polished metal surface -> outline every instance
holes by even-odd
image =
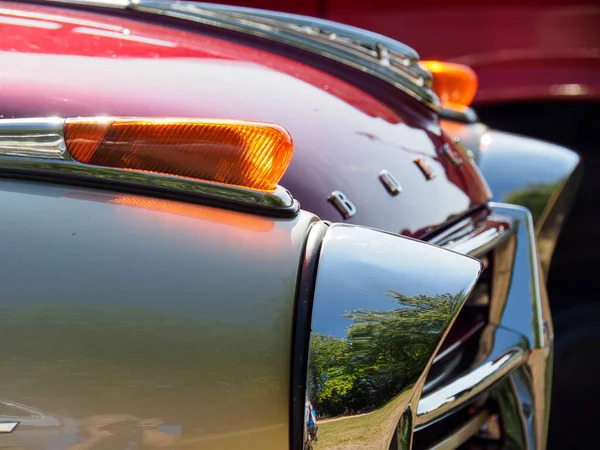
[[[452,165],[456,167],[460,167],[463,163],[461,156],[447,143],[442,146],[442,153],[449,161]],[[457,146],[457,141],[454,139],[454,145]]]
[[[432,75],[418,64],[418,54],[411,48],[394,40],[372,32],[325,20],[291,14],[254,9],[203,3],[170,2],[147,0],[137,0],[127,5],[129,9],[178,18],[258,36],[297,47],[370,74],[392,85],[420,101],[438,112],[440,108],[440,100],[430,88]]]
[[[508,375],[526,361],[528,348],[526,340],[519,334],[489,325],[489,330],[485,330],[483,334],[489,336],[489,342],[482,343],[477,359],[477,365],[471,367],[450,383],[425,396],[420,399],[417,415],[417,426],[422,427],[430,424],[442,418],[453,411],[465,405],[474,398]]]
[[[490,416],[488,412],[484,411],[477,414],[449,436],[438,442],[429,448],[429,450],[452,450],[458,448],[477,433],[481,427],[485,425]]]
[[[63,129],[64,120],[59,118],[39,119],[6,119],[0,120],[0,156],[11,156],[50,159],[68,159],[64,140]]]
[[[453,380],[422,397],[419,403],[417,426],[424,427],[465,406],[472,400],[496,385],[501,386],[498,397],[505,410],[503,417],[503,434],[515,442],[516,448],[529,449],[544,449],[547,435],[552,354],[553,331],[548,300],[540,274],[532,216],[528,210],[520,206],[490,203],[490,215],[483,220],[467,219],[458,223],[432,241],[447,248],[470,255],[489,255],[493,258],[490,297],[488,301],[489,314],[488,325],[479,338],[480,348],[473,365]],[[526,404],[525,409],[529,411],[527,420],[515,419],[514,402]],[[513,386],[518,373],[519,391]],[[506,388],[508,379],[512,380]]]
[[[533,222],[530,212],[524,207],[504,204],[490,203],[493,214],[490,219],[501,222],[510,222],[510,236],[504,239],[501,245],[496,247],[493,275],[494,281],[491,292],[490,323],[515,330],[525,336],[532,347],[537,348],[546,347],[548,338],[544,328],[551,328],[550,309],[542,289],[539,274],[535,237],[533,229]]]
[[[489,322],[515,331],[523,335],[527,340],[531,349],[524,369],[528,374],[528,385],[531,392],[533,416],[531,426],[533,435],[528,437],[536,443],[536,448],[545,448],[548,425],[548,416],[550,404],[550,391],[552,366],[553,326],[548,298],[544,283],[540,276],[543,272],[536,246],[536,242],[532,215],[527,209],[521,206],[491,203],[494,214],[512,221],[513,236],[496,249],[490,305]]]
[[[445,134],[451,137],[457,145],[465,149],[466,152],[471,154],[475,162],[479,162],[481,149],[480,148],[482,138],[489,130],[488,126],[480,122],[476,122],[467,124],[459,121],[450,120],[441,118],[440,125]]]
[[[469,124],[473,123],[477,123],[479,120],[478,116],[475,110],[469,107],[465,108],[467,109],[462,110],[458,110],[446,108],[442,108],[439,113],[440,117],[447,120],[455,121]]]
[[[503,240],[508,238],[512,234],[510,221],[504,220],[501,218],[492,216],[476,228],[474,228],[467,233],[459,237],[453,235],[450,241],[445,240],[441,242],[437,241],[435,243],[453,251],[470,256],[481,257],[489,252],[499,245]]]
[[[419,157],[414,159],[415,164],[420,170],[427,180],[432,180],[435,178],[435,174],[432,169],[430,165],[426,162],[424,158]]]
[[[11,433],[16,427],[19,423],[18,421],[6,421],[0,420],[0,433]]]
[[[280,215],[296,215],[300,207],[287,190],[278,185],[273,193],[252,190],[228,185],[140,171],[126,170],[84,164],[74,161],[66,148],[63,133],[64,119],[52,118],[38,118],[34,119],[0,119],[0,175],[5,176],[34,176],[60,182],[94,182],[112,189],[127,187],[142,192],[184,196],[188,200],[225,203],[239,208],[248,207]]]
[[[335,207],[340,213],[344,219],[348,219],[356,214],[357,210],[355,205],[348,198],[342,191],[336,190],[330,194],[329,199],[328,199]]]
[[[454,373],[459,366],[463,356],[460,351],[458,354],[452,356],[445,361],[441,370],[437,370],[435,376],[430,373],[423,387],[422,392],[423,394],[431,391],[441,383],[448,379],[449,376]],[[434,365],[437,361],[441,360],[440,355],[446,352],[446,354],[442,356],[447,356],[454,351],[458,350],[462,342],[458,340],[456,343],[443,351],[438,353],[434,359]]]
[[[0,349],[0,414],[27,417],[44,410],[59,420],[59,424],[45,419],[21,424],[9,435],[17,447],[29,450],[63,448],[100,438],[94,449],[122,450],[138,447],[245,449],[256,446],[262,450],[281,450],[289,445],[289,393],[292,335],[298,274],[307,232],[317,218],[305,211],[292,218],[272,218],[186,203],[51,183],[0,179],[2,254],[0,310],[0,342],[11,342]],[[4,399],[19,406],[9,411]]]
[[[352,443],[353,448],[388,449],[392,439],[399,439],[398,446],[403,449],[412,437],[415,409],[428,369],[439,346],[482,270],[478,261],[425,243],[365,228],[337,224],[328,230],[323,241],[317,273],[312,313],[306,399],[318,414],[318,448],[341,449]]]
[[[402,187],[398,181],[390,171],[383,169],[379,174],[379,178],[382,183],[390,195],[395,196],[402,192]]]

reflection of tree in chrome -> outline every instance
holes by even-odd
[[[557,188],[557,184],[549,184],[540,183],[536,184],[531,184],[521,189],[515,190],[507,194],[504,199],[504,202],[523,206],[529,209],[535,222],[540,218],[548,201]]]
[[[346,330],[346,338],[338,338],[313,332],[311,343],[311,374],[308,383],[308,395],[315,400],[316,410],[323,416],[341,415],[346,409],[359,413],[374,409],[384,404],[400,393],[420,376],[446,328],[462,303],[464,292],[452,295],[448,293],[434,296],[417,295],[410,297],[391,290],[388,294],[398,303],[398,308],[389,311],[371,310],[354,310],[344,316],[354,321]]]

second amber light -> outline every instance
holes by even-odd
[[[472,102],[476,93],[478,85],[478,80],[476,74],[472,69],[465,65],[438,61],[421,61],[420,64],[433,74],[433,83],[432,88],[439,97],[444,108],[461,111],[465,110]]]

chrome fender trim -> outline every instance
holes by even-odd
[[[309,436],[308,415],[310,406],[318,413],[318,448],[337,448],[343,435],[336,435],[333,423],[342,420],[352,421],[352,441],[364,448],[387,450],[392,442],[402,445],[410,445],[420,393],[430,365],[438,348],[479,276],[481,269],[480,261],[426,243],[363,227],[335,224],[325,232],[319,254],[310,326],[310,340],[304,404],[298,405],[305,410],[303,436],[293,436],[292,448],[300,448]]]
[[[64,137],[64,118],[26,118],[22,119],[0,119],[0,177],[19,178],[33,178],[69,184],[90,184],[96,187],[129,191],[134,193],[149,194],[197,203],[201,203],[267,215],[293,217],[299,213],[299,205],[288,190],[278,184],[274,192],[265,192],[242,187],[195,179],[141,171],[127,170],[80,163],[74,160],[67,149]]]
[[[481,227],[470,233],[468,226],[464,237],[454,237],[449,245],[453,250],[477,255],[491,251],[493,255],[491,292],[488,326],[482,333],[478,353],[473,364],[453,380],[422,397],[418,406],[416,422],[417,429],[425,428],[453,411],[467,406],[472,399],[493,387],[506,394],[496,394],[501,409],[500,414],[505,422],[503,433],[514,433],[508,437],[517,448],[545,449],[548,424],[553,335],[551,315],[544,282],[540,278],[540,273],[532,215],[525,207],[491,202],[490,207],[491,213]],[[520,422],[511,425],[506,422],[521,416]],[[443,245],[449,237],[442,236],[438,243]],[[516,403],[519,411],[513,411]],[[512,402],[505,399],[512,398]]]

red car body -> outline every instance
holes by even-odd
[[[291,59],[223,40],[162,26],[102,15],[42,6],[2,2],[0,12],[4,33],[0,46],[4,67],[0,76],[0,113],[5,118],[40,116],[142,116],[205,117],[249,119],[282,124],[294,136],[295,156],[282,182],[305,208],[328,220],[341,220],[340,214],[327,200],[331,192],[340,189],[354,202],[358,212],[347,221],[421,238],[465,211],[480,208],[489,198],[489,191],[471,166],[453,167],[441,153],[442,140],[447,138],[425,130],[434,129],[435,117],[429,112],[399,114],[368,93],[332,75]],[[398,199],[388,195],[377,180],[370,180],[369,170],[379,171],[386,167],[406,183],[414,183],[415,189]],[[412,161],[416,155],[431,158],[437,178],[431,183],[418,171]],[[339,117],[345,125],[332,129],[323,117]],[[327,158],[314,158],[323,145],[330,149]],[[352,165],[343,164],[350,151],[354,152]],[[389,151],[399,152],[397,160],[389,161]],[[419,103],[407,97],[408,102],[419,108]],[[447,193],[442,202],[438,192]]]

